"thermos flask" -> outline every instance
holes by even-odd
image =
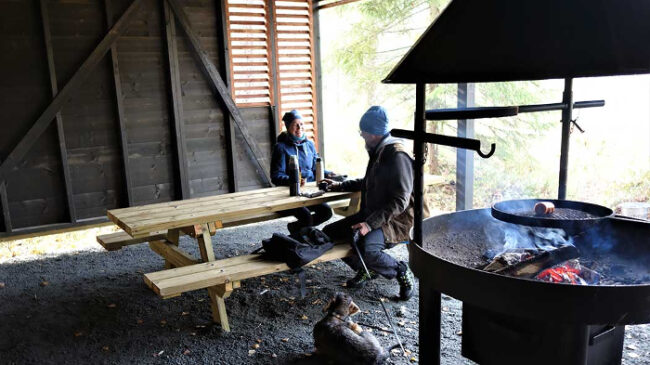
[[[318,183],[319,182],[324,179],[324,171],[323,162],[321,158],[322,157],[316,157],[316,174],[315,179]]]
[[[288,171],[290,187],[290,196],[300,196],[300,171],[297,156],[293,155],[289,157],[289,164]]]

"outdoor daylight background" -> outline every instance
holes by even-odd
[[[413,116],[415,105],[415,86],[381,84],[384,78],[447,4],[449,0],[383,0],[358,2],[320,11],[325,161],[328,168],[352,176],[363,176],[368,157],[358,134],[358,120],[370,105],[383,105],[388,110],[392,128],[413,128]],[[604,99],[606,107],[574,110],[574,117],[586,133],[574,129],[571,136],[567,199],[593,202],[614,208],[623,202],[648,202],[650,195],[650,75],[574,79],[574,101]],[[475,182],[474,207],[485,207],[498,200],[528,197],[557,198],[561,129],[561,111],[523,114],[516,117],[475,121],[476,134],[487,150],[490,143],[497,143],[496,154],[489,160],[475,155]],[[563,80],[544,80],[540,81],[476,84],[476,106],[498,106],[562,102]],[[455,149],[430,145],[426,173],[442,175],[447,183],[455,180]],[[456,85],[427,85],[427,109],[456,107]],[[454,187],[450,184],[430,190],[428,198],[434,209],[442,211],[454,211],[455,199]],[[456,136],[456,121],[428,122],[428,131]]]

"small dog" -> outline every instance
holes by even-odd
[[[333,299],[327,304],[323,311],[327,313],[324,318],[315,325],[313,332],[317,354],[328,358],[338,364],[381,364],[387,359],[388,353],[370,332],[363,331],[359,325],[348,319],[359,311],[359,307],[353,302],[351,297],[342,293],[337,293]]]

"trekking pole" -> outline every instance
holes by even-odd
[[[361,236],[360,230],[354,230],[353,232],[352,245],[354,248],[358,257],[361,262],[363,267],[366,274],[369,278],[372,277],[363,259],[359,249],[357,243]],[[398,342],[403,354],[407,354],[403,346],[400,338],[396,329],[393,324],[392,319],[383,301],[380,298],[379,301],[387,318],[389,324],[392,330],[394,335]],[[380,297],[376,286],[375,290],[377,297]]]

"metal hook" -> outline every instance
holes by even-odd
[[[476,149],[476,151],[481,157],[486,159],[490,157],[494,154],[496,148],[496,144],[494,143],[492,143],[490,149],[490,151],[486,154],[483,153],[480,149],[480,147]]]

